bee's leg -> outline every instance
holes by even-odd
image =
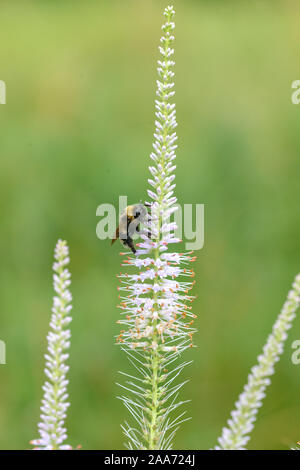
[[[136,232],[140,232],[140,225],[139,223],[136,227]]]
[[[128,240],[125,239],[121,240],[121,242],[122,243],[124,247],[128,246],[127,241]]]
[[[129,236],[126,241],[126,243],[131,250],[135,255],[136,251],[136,250],[134,246],[133,241]]]

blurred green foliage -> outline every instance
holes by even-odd
[[[118,333],[117,282],[115,275],[121,269],[118,248],[96,238],[96,207],[103,202],[117,203],[119,195],[128,195],[130,203],[145,198],[153,129],[157,49],[165,2],[154,0],[66,1],[16,1],[1,4],[0,55],[1,77],[7,84],[7,104],[0,106],[1,140],[0,195],[1,207],[0,288],[1,310],[1,338],[7,343],[7,365],[0,367],[0,445],[2,449],[29,448],[29,440],[36,437],[43,376],[45,344],[52,302],[52,255],[58,237],[67,239],[71,250],[72,290],[74,298],[70,379],[71,406],[68,420],[69,442],[90,449],[122,448],[124,440],[119,425],[128,414],[116,398],[119,369],[127,369],[126,357],[114,344],[113,336]],[[177,194],[180,203],[205,203],[205,247],[199,252],[195,268],[197,276],[195,312],[199,314],[197,340],[198,348],[186,354],[195,361],[184,374],[191,379],[183,394],[192,401],[187,410],[193,419],[183,425],[176,441],[177,448],[208,448],[214,445],[253,364],[280,309],[293,278],[300,269],[299,237],[300,106],[291,105],[291,82],[299,78],[299,5],[294,1],[186,1],[176,1],[176,81],[179,143],[177,167]],[[300,338],[300,322],[298,318],[288,340],[284,356],[279,364],[250,444],[251,449],[285,449],[300,438],[299,368],[291,363],[291,341]]]

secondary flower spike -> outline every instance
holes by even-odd
[[[289,293],[286,301],[275,323],[261,354],[258,358],[258,363],[252,369],[248,377],[248,381],[238,399],[235,410],[231,414],[231,419],[228,420],[228,427],[223,428],[222,436],[218,440],[220,445],[215,447],[216,450],[244,450],[246,445],[250,438],[250,434],[254,427],[254,423],[259,409],[265,396],[265,391],[267,387],[271,383],[270,376],[274,374],[274,367],[284,349],[284,343],[287,338],[287,331],[291,328],[293,320],[296,316],[296,312],[300,305],[300,274],[298,274]]]
[[[67,437],[65,425],[66,411],[69,406],[67,390],[68,380],[65,378],[69,368],[65,363],[69,356],[65,351],[70,348],[70,340],[71,334],[69,329],[67,328],[72,319],[70,315],[72,297],[68,288],[71,282],[70,279],[71,276],[66,266],[69,264],[69,251],[66,241],[59,240],[55,249],[55,262],[53,266],[54,274],[54,289],[56,293],[53,300],[53,305],[50,326],[50,331],[47,336],[48,346],[48,351],[45,355],[46,362],[45,373],[48,379],[43,386],[44,395],[42,401],[40,421],[38,426],[40,435],[40,439],[33,440],[31,443],[39,450],[66,450],[71,449],[71,446],[63,444]]]
[[[120,274],[120,307],[122,311],[122,319],[117,322],[124,326],[116,340],[127,353],[130,361],[135,368],[137,376],[121,373],[129,379],[122,387],[128,391],[129,395],[119,397],[133,416],[134,424],[125,423],[123,429],[128,439],[128,447],[140,449],[171,449],[173,438],[180,423],[185,420],[185,411],[173,416],[173,411],[185,402],[178,401],[178,393],[184,383],[176,384],[175,380],[187,363],[175,363],[183,351],[193,345],[194,323],[195,316],[188,305],[193,299],[189,293],[195,281],[189,279],[195,275],[189,264],[196,259],[191,253],[179,253],[169,251],[169,247],[182,241],[175,237],[176,224],[170,221],[171,215],[177,210],[174,192],[176,145],[177,136],[175,130],[177,126],[175,105],[172,101],[174,94],[174,51],[173,46],[175,25],[173,21],[175,13],[173,7],[169,6],[164,11],[165,23],[162,27],[163,33],[159,50],[161,56],[158,62],[157,98],[155,102],[156,115],[153,151],[150,156],[153,163],[149,168],[152,177],[148,180],[151,187],[148,194],[152,201],[150,221],[145,221],[146,229],[135,256],[129,256],[122,265],[131,269],[135,267],[137,272]],[[150,229],[151,239],[148,235]]]

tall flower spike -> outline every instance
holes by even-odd
[[[252,368],[248,378],[248,382],[245,386],[243,391],[236,403],[236,408],[231,414],[231,418],[228,422],[228,426],[223,429],[222,435],[218,440],[220,445],[215,448],[217,450],[223,449],[232,450],[243,450],[250,438],[249,435],[253,428],[258,410],[262,405],[262,401],[265,396],[265,392],[266,388],[271,382],[269,377],[274,373],[274,365],[278,360],[283,351],[288,329],[292,326],[292,322],[296,315],[296,312],[300,304],[300,273],[295,280],[280,314],[275,323],[272,331],[263,349],[263,353],[258,358],[258,364]]]
[[[45,373],[48,379],[43,386],[44,395],[42,401],[40,421],[38,427],[41,438],[30,442],[39,450],[61,450],[72,449],[69,445],[62,444],[67,438],[66,429],[64,426],[67,408],[69,407],[67,389],[68,380],[66,378],[68,367],[65,363],[69,356],[65,351],[70,345],[70,339],[71,335],[70,330],[66,328],[72,319],[69,313],[72,307],[70,304],[72,297],[68,287],[71,283],[70,279],[71,275],[66,267],[69,262],[69,251],[66,241],[59,240],[55,249],[55,262],[53,266],[54,272],[54,289],[56,293],[53,303],[52,314],[50,325],[50,331],[47,337],[48,345],[48,353],[45,355],[46,363]]]
[[[121,373],[129,379],[122,387],[128,391],[129,395],[119,397],[132,415],[135,425],[125,423],[123,429],[129,441],[128,448],[147,449],[171,449],[173,438],[180,423],[186,420],[184,411],[174,417],[172,412],[185,402],[178,400],[178,393],[184,383],[176,384],[175,380],[187,363],[174,364],[182,352],[192,346],[192,337],[195,331],[192,325],[196,317],[185,303],[194,299],[188,294],[194,283],[185,279],[194,275],[193,271],[185,266],[196,259],[189,253],[169,252],[169,245],[179,243],[179,239],[175,237],[176,224],[170,221],[170,217],[176,210],[176,198],[173,194],[175,186],[174,181],[176,138],[176,117],[175,104],[170,102],[174,95],[173,70],[174,62],[172,58],[174,53],[172,46],[174,39],[174,9],[170,6],[163,11],[166,21],[162,27],[163,35],[159,49],[161,57],[158,61],[158,71],[156,111],[154,152],[150,155],[154,165],[149,168],[152,178],[148,180],[152,188],[147,192],[152,201],[150,222],[145,221],[146,229],[151,227],[151,240],[148,236],[148,232],[141,235],[142,240],[134,257],[130,256],[125,260],[123,266],[134,266],[140,271],[136,274],[120,274],[121,285],[119,288],[123,318],[117,322],[125,326],[116,340],[127,353],[130,361],[136,370],[137,376]]]

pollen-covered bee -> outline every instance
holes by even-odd
[[[133,236],[136,232],[140,232],[140,224],[141,222],[149,220],[149,215],[146,206],[150,205],[147,203],[141,203],[133,205],[127,206],[123,213],[121,215],[119,221],[119,226],[117,227],[115,235],[111,243],[112,245],[118,238],[124,246],[128,246],[135,255],[136,251],[133,241]],[[149,239],[151,236],[150,232],[148,232]]]

